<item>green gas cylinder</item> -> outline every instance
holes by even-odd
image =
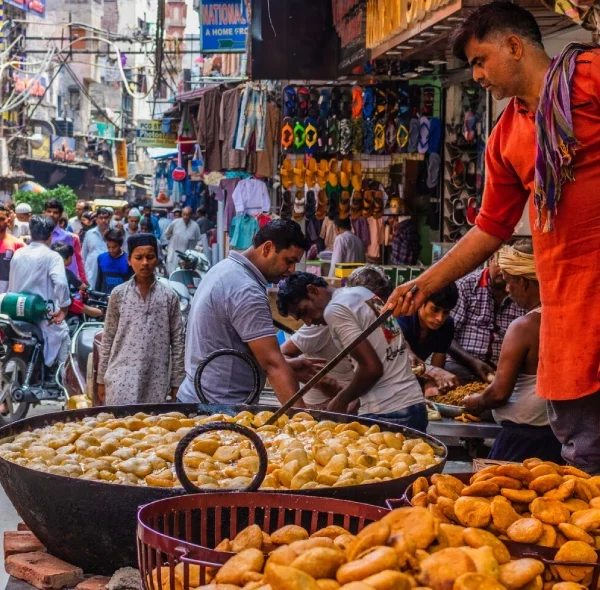
[[[48,303],[40,296],[36,294],[24,293],[6,293],[0,295],[0,313],[7,315],[12,319],[36,324],[48,318]]]

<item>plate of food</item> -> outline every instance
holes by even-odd
[[[460,417],[466,411],[462,404],[462,400],[469,395],[482,393],[486,388],[488,384],[481,382],[474,382],[452,389],[447,393],[434,396],[429,399],[442,416],[453,418]]]

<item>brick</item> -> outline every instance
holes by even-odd
[[[73,587],[83,580],[83,571],[79,568],[69,564],[51,555],[41,552],[31,552],[12,555],[5,559],[5,569],[7,573],[36,587],[41,590],[59,590],[66,587]]]
[[[30,530],[28,526],[23,522],[19,522],[21,523],[18,523],[17,528],[18,531],[28,531]]]
[[[22,553],[37,552],[35,551],[46,552],[46,548],[44,546],[35,536],[31,531],[6,531],[4,534],[4,554],[5,558],[11,555]]]
[[[93,576],[88,578],[87,578],[76,586],[75,590],[105,590],[106,586],[110,580],[110,577],[100,576]]]

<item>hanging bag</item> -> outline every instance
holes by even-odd
[[[204,160],[200,145],[195,143],[195,149],[193,157],[188,163],[188,175],[191,181],[201,181],[203,177],[204,171]]]

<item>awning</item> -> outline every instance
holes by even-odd
[[[177,148],[165,148],[155,147],[157,148],[147,147],[148,154],[151,159],[161,159],[172,158],[177,157],[178,153]]]

